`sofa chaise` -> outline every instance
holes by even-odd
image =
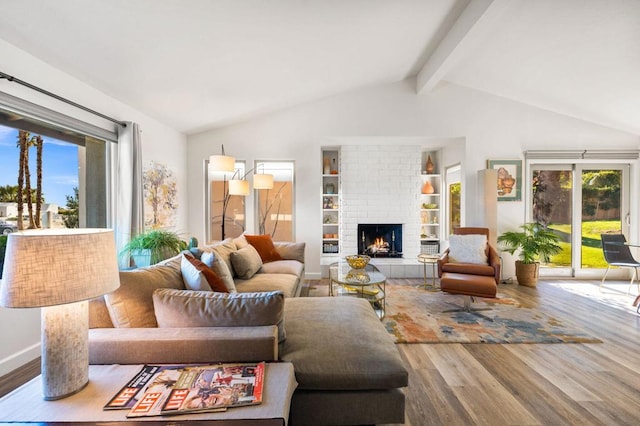
[[[183,274],[185,253],[153,266],[120,273],[121,287],[112,293],[90,301],[89,355],[91,364],[192,363],[274,361],[287,361],[293,364],[298,385],[291,402],[290,425],[348,425],[404,422],[405,397],[402,388],[408,386],[408,374],[392,340],[367,301],[348,297],[298,297],[304,268],[304,244],[274,244],[282,259],[263,263],[254,275],[239,277],[233,267],[237,263],[242,273],[244,264],[232,261],[236,252],[245,248],[246,240],[226,240],[216,246],[204,247],[196,254],[204,258],[212,252],[216,262],[229,263],[236,291],[228,294],[210,291],[188,290]]]

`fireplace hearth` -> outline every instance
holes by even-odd
[[[358,238],[358,254],[363,254],[372,257],[399,258],[403,257],[402,252],[402,224],[358,224],[357,232]]]

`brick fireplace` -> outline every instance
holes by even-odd
[[[402,251],[405,259],[415,259],[420,249],[420,207],[419,203],[421,163],[421,147],[409,145],[342,145],[341,150],[341,177],[342,181],[341,232],[342,251],[345,255],[358,253],[362,237],[358,233],[358,224],[402,224]]]

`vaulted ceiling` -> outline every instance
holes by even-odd
[[[640,1],[634,0],[277,0],[0,0],[0,38],[32,55],[184,133],[193,133],[246,119],[264,113],[367,86],[393,82],[416,76],[416,96],[427,96],[445,82],[456,84],[640,135]],[[5,71],[0,57],[0,71]]]

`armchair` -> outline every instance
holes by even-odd
[[[487,242],[486,254],[488,260],[486,264],[463,263],[451,262],[449,258],[450,248],[445,251],[438,260],[438,275],[441,279],[444,272],[449,272],[465,274],[488,276],[493,276],[496,285],[500,282],[501,260],[496,249]],[[488,242],[489,238],[489,229],[480,227],[459,227],[454,229],[454,235],[485,235]]]
[[[454,229],[454,235],[480,235],[486,238],[478,238],[473,241],[476,251],[455,260],[451,255],[452,251],[458,255],[463,251],[458,247],[454,247],[453,243],[459,240],[452,238],[452,245],[443,254],[438,261],[438,273],[441,280],[441,287],[442,291],[465,296],[464,306],[461,310],[469,312],[480,309],[471,309],[471,303],[474,297],[482,297],[495,298],[500,277],[501,261],[496,250],[488,243],[489,235],[489,228],[464,227]],[[483,253],[481,244],[485,244]]]

